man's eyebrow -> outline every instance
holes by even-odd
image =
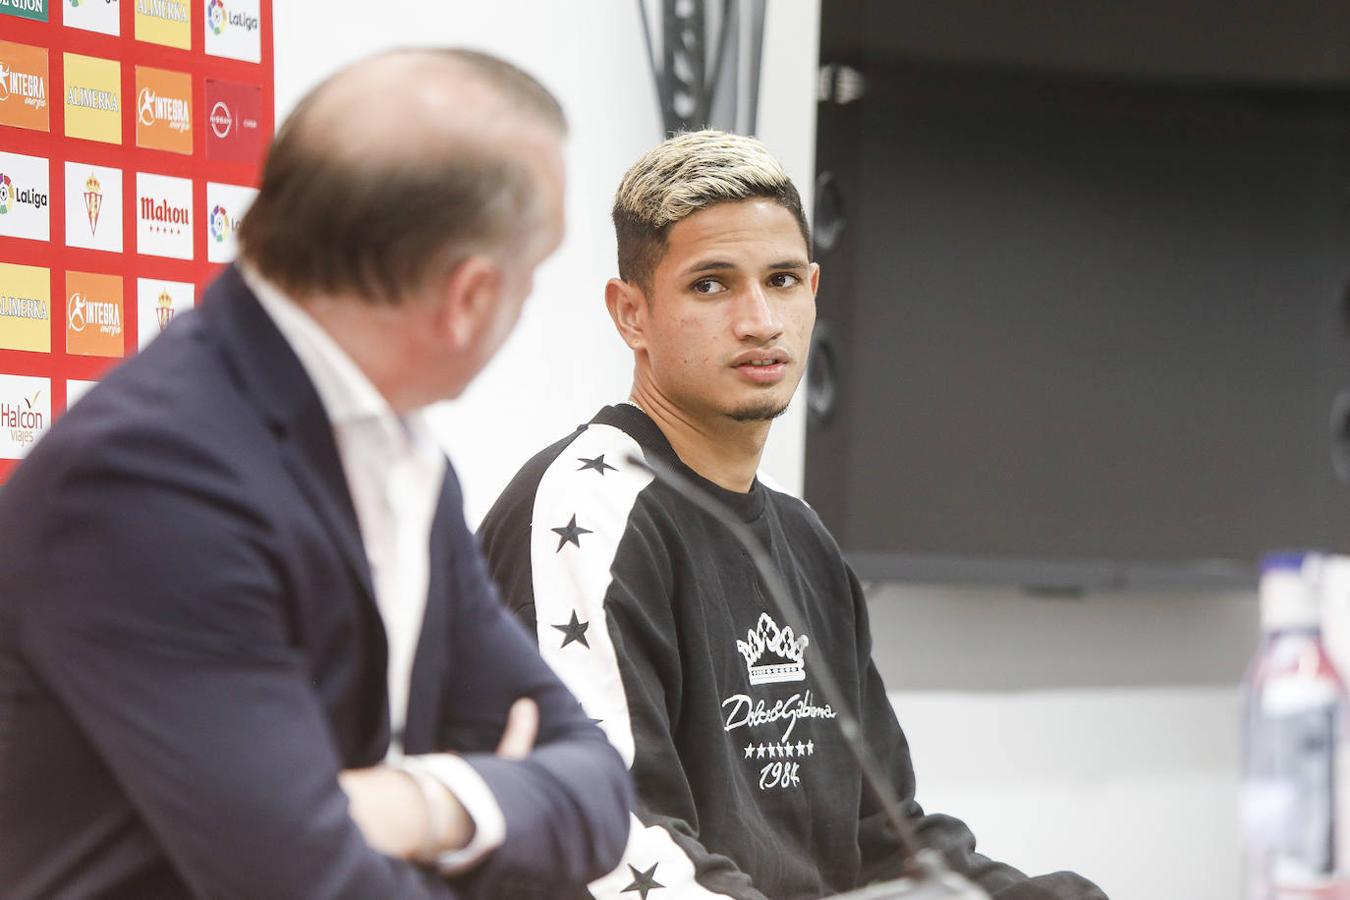
[[[688,267],[684,271],[684,275],[693,274],[702,272],[732,270],[739,268],[732,262],[714,259],[697,262]]]
[[[739,270],[740,266],[734,262],[713,259],[696,262],[684,270],[683,274],[688,275],[706,272]],[[810,265],[807,260],[800,258],[781,260],[771,263],[764,268],[768,270],[775,271],[805,269]]]

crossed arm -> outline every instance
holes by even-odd
[[[471,872],[453,879],[407,861],[407,846],[425,840],[424,821],[387,828],[399,809],[419,810],[397,772],[342,773],[342,757],[284,607],[277,536],[237,501],[238,483],[196,476],[191,482],[142,455],[123,466],[109,465],[109,447],[99,467],[78,468],[52,492],[49,522],[63,523],[61,532],[45,535],[31,571],[44,573],[41,596],[28,605],[21,640],[26,659],[101,759],[150,836],[195,894],[206,896],[444,897],[545,896],[559,884],[580,884],[609,868],[622,850],[629,793],[621,762],[534,653],[527,638],[486,591],[469,598],[456,612],[456,669],[445,676],[475,688],[479,710],[456,706],[447,734],[500,804],[510,838]],[[474,729],[500,737],[505,709],[523,695],[535,698],[544,712],[538,744],[525,751],[516,725],[497,755],[487,739],[469,739]],[[455,799],[447,793],[454,823],[441,839],[448,850],[465,842],[469,825],[454,815]]]

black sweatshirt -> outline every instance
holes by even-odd
[[[816,666],[830,666],[873,754],[890,779],[924,844],[944,850],[952,864],[998,898],[1103,898],[1101,891],[1068,872],[1032,879],[974,853],[974,839],[964,824],[947,816],[925,815],[917,804],[909,749],[872,660],[867,611],[860,585],[816,514],[805,503],[756,481],[749,493],[727,491],[684,467],[655,423],[632,404],[602,408],[593,421],[535,456],[515,477],[482,524],[483,549],[506,602],[538,639],[541,652],[630,764],[639,797],[625,860],[615,872],[590,886],[597,898],[727,897],[780,899],[818,897],[900,875],[902,860],[887,835],[880,806],[864,792],[832,709],[813,685]],[[778,618],[748,555],[723,526],[626,458],[659,455],[738,515],[769,550],[805,623],[799,635]]]

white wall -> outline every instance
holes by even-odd
[[[1032,597],[1007,589],[877,586],[869,590],[876,658],[913,751],[920,803],[928,810],[953,814],[969,823],[984,853],[1034,873],[1069,868],[1096,880],[1113,900],[1235,900],[1242,895],[1236,789],[1239,769],[1239,681],[1257,638],[1256,596],[1244,593],[1098,594],[1075,600]]]
[[[417,0],[384,0],[376,13],[346,20],[346,28],[324,28],[321,40],[313,24],[331,20],[331,4],[312,0],[276,2],[276,113],[282,118],[308,88],[343,64],[386,47],[434,43],[471,47],[497,53],[531,72],[558,96],[569,118],[567,236],[560,250],[539,271],[534,292],[517,330],[494,362],[459,401],[435,409],[433,421],[464,482],[468,519],[475,525],[519,466],[536,451],[564,436],[605,404],[625,399],[631,380],[631,356],[614,332],[603,303],[603,282],[616,271],[608,208],[625,169],[663,136],[636,0],[505,0],[428,3]],[[759,136],[782,161],[809,205],[814,164],[815,90],[819,0],[778,0],[769,11],[765,36]],[[775,426],[764,468],[785,486],[801,490],[804,416],[799,402]]]

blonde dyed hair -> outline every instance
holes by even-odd
[[[758,139],[715,130],[677,134],[646,153],[627,171],[616,193],[612,213],[616,232],[620,278],[646,288],[665,250],[667,233],[673,225],[695,213],[717,204],[765,197],[779,203],[794,216],[809,250],[809,230],[798,192],[781,165]]]

